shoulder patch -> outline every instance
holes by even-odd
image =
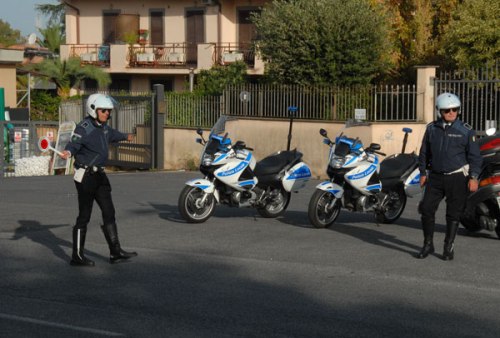
[[[463,125],[463,126],[469,130],[472,130],[472,126],[471,126],[468,124],[464,122]]]
[[[86,129],[88,127],[90,123],[87,121],[83,121],[81,124],[82,127]]]

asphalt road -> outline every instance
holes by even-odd
[[[181,219],[177,209],[177,199],[185,181],[200,174],[176,172],[110,173],[121,243],[124,248],[136,250],[140,255],[128,263],[114,265],[108,264],[108,249],[100,229],[100,212],[96,205],[87,236],[87,255],[96,262],[95,268],[75,268],[68,264],[71,253],[71,230],[77,211],[76,193],[70,176],[11,178],[0,180],[0,337],[101,337],[112,336],[147,337],[498,337],[500,333],[500,273],[498,257],[500,242],[494,233],[484,232],[470,237],[462,228],[457,236],[455,260],[448,263],[440,259],[444,230],[443,204],[439,211],[435,242],[438,252],[424,261],[413,258],[423,242],[415,199],[409,199],[407,208],[396,224],[376,226],[371,214],[341,213],[335,225],[329,229],[312,229],[307,220],[307,206],[317,181],[313,181],[301,192],[293,195],[288,211],[278,219],[264,219],[254,210],[219,207],[212,218],[204,224],[187,224]]]

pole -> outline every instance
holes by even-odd
[[[293,106],[289,106],[291,107],[288,107],[288,111],[290,119],[289,129],[287,147],[287,151],[291,150],[290,149],[291,144],[292,132],[293,119],[296,114],[297,110],[297,107]]]

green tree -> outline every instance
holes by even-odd
[[[215,66],[208,70],[203,70],[198,74],[197,79],[196,92],[206,95],[221,95],[226,87],[225,86],[242,84],[245,82],[246,74],[246,64],[241,61],[225,66]]]
[[[266,69],[270,81],[290,84],[366,84],[390,68],[391,45],[383,12],[379,5],[373,4],[368,0],[352,0],[348,1],[336,0],[276,0],[264,7],[260,14],[254,14],[253,19],[260,39],[258,43],[263,59],[269,62]]]
[[[62,1],[61,3],[56,5],[52,4],[40,4],[35,6],[36,11],[40,12],[40,13],[49,17],[50,26],[59,26],[63,35],[65,32],[65,5]]]
[[[451,58],[454,63],[460,68],[476,68],[494,64],[500,57],[500,2],[487,0],[464,0],[453,14],[448,28],[443,37],[443,46],[441,50],[442,55]]]
[[[64,42],[64,37],[61,33],[61,29],[59,25],[52,25],[45,28],[40,28],[39,31],[42,36],[42,41],[39,42],[41,46],[48,49],[55,54],[59,54],[60,50],[60,45]]]
[[[58,59],[46,59],[40,63],[26,65],[25,69],[29,71],[36,71],[38,75],[46,77],[56,84],[57,90],[59,96],[64,99],[68,97],[71,89],[77,89],[83,80],[88,79],[96,80],[100,87],[105,87],[111,83],[110,75],[97,67],[89,65],[81,66],[79,58],[70,58],[66,60],[62,60]]]
[[[2,45],[5,47],[24,42],[24,40],[21,36],[21,32],[18,30],[12,29],[9,23],[5,22],[4,21],[0,19],[0,45]]]

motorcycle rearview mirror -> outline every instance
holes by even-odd
[[[375,151],[379,151],[381,148],[380,144],[375,143],[371,143],[369,147],[371,150]]]
[[[198,143],[202,145],[203,145],[203,140],[200,138],[196,138],[196,143]]]
[[[485,131],[485,132],[487,136],[491,136],[495,134],[496,132],[496,128],[490,128]]]
[[[326,138],[327,136],[328,138],[327,134],[327,131],[325,129],[321,128],[319,132],[320,132],[320,135]]]
[[[197,134],[201,136],[203,134],[203,130],[200,128],[199,127],[196,131]]]

